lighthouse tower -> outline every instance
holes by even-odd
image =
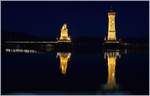
[[[69,37],[68,30],[66,22],[65,25],[64,23],[60,31],[60,36],[58,41],[61,42],[71,42],[71,38]]]
[[[116,33],[115,22],[116,12],[115,12],[111,10],[108,12],[108,32],[107,36],[106,43],[119,43],[117,40]]]

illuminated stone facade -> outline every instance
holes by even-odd
[[[63,25],[60,31],[60,37],[58,41],[61,42],[71,42],[71,38],[69,36],[68,31],[67,24],[63,24]]]
[[[108,12],[108,31],[107,40],[112,41],[116,41],[116,35],[115,22],[115,14],[117,13],[113,12]]]

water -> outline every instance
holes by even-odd
[[[100,47],[100,50],[95,52],[91,51],[82,51],[78,52],[73,50],[69,52],[60,52],[52,51],[46,52],[30,53],[26,53],[6,52],[2,54],[2,94],[28,94],[32,95],[37,94],[77,94],[91,94],[89,95],[98,94],[138,94],[148,94],[149,90],[148,88],[149,82],[149,64],[148,51],[140,51],[120,50],[110,51],[104,52]]]

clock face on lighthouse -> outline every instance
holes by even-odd
[[[114,20],[111,20],[111,24],[114,24]]]

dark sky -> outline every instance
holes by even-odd
[[[105,1],[107,2],[101,1],[73,1],[68,2],[70,1],[65,2],[59,1],[42,1],[44,2],[36,1],[32,1],[34,2],[28,1],[11,1],[5,2],[3,0],[2,5],[2,9],[1,7],[2,12],[1,17],[2,15],[2,32],[19,32],[26,33],[37,36],[48,37],[55,37],[59,35],[60,29],[63,23],[66,22],[68,25],[69,30],[71,35],[71,37],[85,36],[92,37],[98,37],[103,39],[106,34],[107,30],[107,13],[110,8],[111,8],[117,12],[116,17],[116,27],[117,37],[120,38],[128,37],[133,38],[141,38],[145,37],[147,38],[149,34],[149,8],[148,1],[125,1],[121,2],[115,1],[116,2],[110,1]]]

